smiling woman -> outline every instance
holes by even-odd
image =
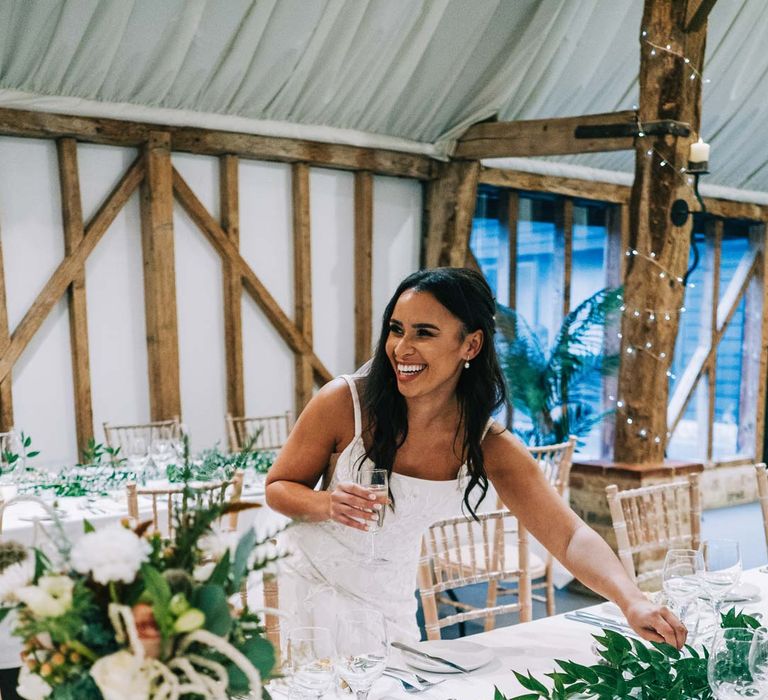
[[[266,494],[269,506],[299,522],[285,533],[291,552],[280,578],[281,607],[292,612],[294,625],[335,627],[338,614],[362,607],[375,607],[385,615],[391,639],[409,642],[418,639],[414,594],[422,533],[435,521],[455,516],[462,507],[474,514],[492,482],[501,499],[529,531],[587,585],[618,604],[635,630],[647,639],[683,645],[686,630],[668,610],[650,604],[631,581],[606,543],[574,514],[551,487],[524,447],[491,416],[505,401],[504,385],[493,345],[495,301],[483,276],[471,270],[439,267],[413,273],[399,285],[383,314],[381,336],[365,376],[342,376],[325,386],[305,408],[268,476]],[[375,466],[389,473],[389,496],[355,483],[358,471]],[[370,562],[368,532],[382,507],[389,509],[377,536],[375,563]]]

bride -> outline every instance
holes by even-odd
[[[490,416],[505,402],[505,391],[493,344],[495,304],[489,287],[481,275],[468,269],[440,268],[414,272],[399,285],[384,313],[381,336],[366,376],[342,376],[325,385],[304,409],[268,476],[266,490],[268,505],[298,522],[286,532],[292,554],[279,577],[280,607],[293,612],[295,624],[335,627],[335,618],[344,608],[375,607],[386,616],[391,639],[418,641],[415,589],[421,536],[432,522],[456,515],[460,508],[473,515],[492,483],[503,502],[553,555],[586,585],[619,606],[633,629],[646,640],[667,642],[680,649],[686,638],[685,626],[666,608],[650,603],[631,580],[608,545],[569,509],[545,478],[523,445]],[[389,471],[390,498],[379,496],[353,482],[362,465],[374,465]],[[376,536],[377,555],[383,563],[365,564],[369,549],[368,526],[386,508],[383,526]],[[322,477],[322,489],[314,489]]]

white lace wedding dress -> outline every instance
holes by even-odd
[[[406,642],[419,641],[419,632],[416,620],[417,601],[415,595],[421,538],[430,524],[438,520],[460,514],[465,480],[463,465],[456,480],[436,481],[392,473],[390,483],[395,509],[387,508],[383,526],[376,536],[376,556],[386,560],[386,564],[366,565],[370,550],[370,534],[331,521],[294,524],[283,534],[287,549],[292,553],[282,564],[279,579],[280,608],[289,615],[282,625],[284,629],[302,625],[323,626],[335,630],[337,616],[341,611],[369,607],[378,609],[385,615],[390,639]],[[350,388],[354,405],[355,437],[340,454],[328,490],[343,481],[354,481],[354,475],[364,454],[360,405],[354,379],[343,375]]]

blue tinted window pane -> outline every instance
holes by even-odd
[[[479,188],[470,241],[470,247],[499,302],[505,305],[509,305],[509,241],[505,203],[503,199],[506,195],[493,188],[482,187]]]

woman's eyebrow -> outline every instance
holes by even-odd
[[[415,329],[428,329],[438,331],[440,331],[440,329],[437,325],[429,323],[415,323],[410,326]],[[394,318],[390,318],[390,323],[401,327],[403,326],[402,322]]]

